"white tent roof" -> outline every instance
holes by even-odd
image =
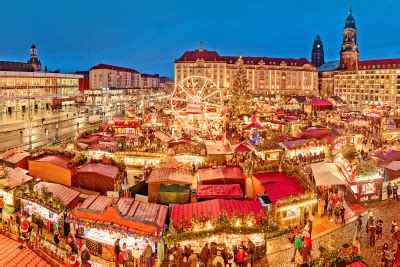
[[[323,186],[334,185],[347,184],[347,183],[344,177],[334,163],[330,163],[320,162],[321,163],[317,163],[311,164],[311,168],[313,173],[316,185],[317,186]]]

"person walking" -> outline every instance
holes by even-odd
[[[128,253],[127,248],[126,242],[124,242],[121,249],[122,254],[123,266],[125,266],[126,267],[128,263],[129,257]]]
[[[20,130],[20,137],[22,140],[23,134],[23,130]]]
[[[81,248],[81,265],[82,267],[86,267],[90,266],[89,262],[91,258],[91,255],[87,249],[86,245],[83,245]]]
[[[182,247],[181,246],[179,242],[176,250],[176,252],[177,266],[180,267],[182,264],[183,260],[183,256],[184,252]]]
[[[148,242],[146,239],[146,242],[147,244],[144,251],[144,259],[145,267],[152,267],[152,257],[153,251],[152,253],[152,248]]]
[[[221,255],[221,251],[218,251],[216,256],[213,261],[213,267],[223,267],[225,266],[225,262]],[[237,265],[240,266],[244,266],[242,265]],[[244,263],[244,260],[243,261]]]
[[[345,209],[343,205],[340,207],[340,212],[341,222],[344,226],[345,224]]]
[[[387,186],[387,195],[389,201],[391,199],[392,191],[392,186],[390,182],[389,182]]]
[[[191,250],[191,253],[188,259],[189,267],[197,267],[197,264],[198,260],[197,256],[194,252],[194,250]]]
[[[360,236],[362,227],[362,216],[360,215],[359,214],[358,218],[357,218],[355,223],[356,227],[356,231],[355,236],[358,237]]]
[[[392,188],[393,196],[393,200],[397,200],[398,202],[398,188],[397,183],[394,183],[393,187]]]
[[[397,225],[397,220],[395,219],[393,219],[391,225],[391,233],[394,233],[395,231],[395,229]]]
[[[200,267],[205,267],[207,266],[208,258],[209,260],[210,250],[208,246],[208,243],[205,243],[205,244],[201,250],[200,255]]]
[[[115,266],[118,267],[119,267],[119,256],[121,251],[119,241],[120,243],[120,238],[117,238],[114,244],[114,250]]]
[[[133,267],[140,267],[140,258],[142,254],[142,252],[139,247],[137,243],[138,242],[135,242],[132,250],[132,254],[134,261]]]
[[[237,264],[238,267],[244,267],[245,262],[247,254],[245,250],[242,245],[239,248],[239,249],[236,256]],[[221,254],[220,251],[218,251],[219,255]]]
[[[376,234],[376,226],[374,222],[372,222],[369,227],[369,245],[370,247],[374,247],[375,246]]]
[[[332,221],[332,215],[333,211],[332,209],[332,205],[330,201],[328,201],[327,208],[328,216],[328,220],[331,221]]]
[[[334,212],[334,217],[335,215],[334,221],[336,225],[338,222],[338,220],[340,216],[340,209],[339,205],[340,207],[340,202],[339,202],[335,205]]]

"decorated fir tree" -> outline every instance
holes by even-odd
[[[249,82],[247,78],[247,71],[244,64],[242,57],[239,57],[236,63],[237,70],[235,74],[234,79],[233,86],[231,90],[231,98],[230,103],[232,108],[236,115],[239,115],[241,111],[246,111],[249,109],[251,102],[251,92],[249,86]]]

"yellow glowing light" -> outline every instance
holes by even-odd
[[[250,227],[254,226],[253,225],[253,223],[254,222],[251,221],[247,222],[247,226]]]
[[[237,220],[235,224],[236,227],[240,227],[241,223],[240,220]]]
[[[199,229],[200,228],[196,225],[195,227],[194,225],[194,231],[198,231]]]
[[[208,228],[206,229],[211,229],[212,227],[211,222],[207,222],[206,227]]]

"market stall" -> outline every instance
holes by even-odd
[[[19,204],[14,196],[14,190],[23,184],[31,182],[33,179],[31,176],[27,175],[27,171],[18,167],[17,168],[13,168],[0,166],[0,197],[3,201],[4,206],[2,208],[3,219],[8,219],[13,213],[19,209]]]
[[[126,117],[124,118],[115,118],[109,121],[108,120],[107,126],[108,130],[112,132],[116,135],[121,134],[134,134],[136,135],[140,133],[141,121],[140,119]]]
[[[18,167],[23,169],[28,170],[28,162],[30,155],[30,153],[26,152],[19,152],[15,150],[9,150],[0,155],[0,163],[2,163],[9,167],[13,168],[17,168]]]
[[[243,197],[243,192],[239,184],[215,184],[211,185],[198,185],[196,192],[196,195],[198,200],[205,199],[242,199]]]
[[[358,159],[352,164],[339,153],[335,158],[335,163],[346,179],[356,200],[360,202],[365,202],[375,200],[380,200],[382,196],[382,183],[384,178],[376,167],[369,162]]]
[[[300,163],[310,163],[323,161],[330,153],[330,146],[328,145],[326,140],[300,139],[301,140],[288,141],[279,143],[279,146],[286,150],[284,152],[284,157],[289,160],[294,160]]]
[[[225,167],[209,168],[200,168],[198,171],[198,180],[199,184],[204,185],[229,184],[239,184],[242,190],[242,192],[246,192],[246,177],[241,167],[233,166],[223,166]]]
[[[258,201],[226,200],[216,199],[201,202],[186,204],[174,205],[171,210],[169,232],[164,237],[167,244],[172,245],[179,243],[183,246],[190,245],[196,254],[200,253],[201,249],[205,243],[209,243],[213,249],[226,249],[226,251],[232,253],[233,248],[243,242],[247,245],[253,245],[255,248],[255,259],[260,258],[265,256],[266,250],[266,239],[271,232],[277,230],[275,226],[269,225],[267,221],[267,214],[261,205]]]
[[[78,237],[83,238],[89,251],[93,254],[109,261],[114,261],[114,245],[117,238],[120,238],[120,246],[125,242],[130,260],[133,260],[131,252],[136,242],[143,253],[147,241],[157,255],[157,266],[160,266],[163,259],[163,245],[161,237],[167,213],[167,207],[161,205],[136,201],[129,198],[123,198],[117,199],[101,196],[91,195],[78,207],[74,209],[73,214],[78,230]]]
[[[64,224],[67,210],[75,208],[78,204],[78,198],[80,194],[79,192],[59,184],[43,182],[40,182],[32,187],[28,186],[21,186],[16,190],[15,194],[21,201],[21,213],[29,218],[28,220],[36,223],[38,219],[42,220],[46,226],[48,231],[52,232],[57,230],[66,234],[68,234],[70,228],[64,228]]]
[[[73,167],[69,164],[70,160],[68,157],[60,155],[46,155],[41,157],[40,157],[29,160],[29,172],[31,176],[40,178],[44,181],[53,182],[69,186],[74,186],[75,184],[73,180]]]
[[[75,175],[75,179],[77,182],[77,186],[84,189],[100,192],[104,194],[108,191],[119,191],[121,184],[121,174],[116,166],[97,163],[90,163],[83,166],[76,170]]]
[[[192,178],[192,174],[187,170],[182,168],[170,167],[162,167],[153,169],[150,174],[147,181],[148,185],[148,190],[149,202],[154,203],[160,202],[165,204],[176,203],[185,203],[189,202],[190,196],[190,188],[193,182]]]
[[[276,217],[280,223],[285,226],[293,224],[300,224],[301,220],[301,216],[306,206],[311,211],[312,207],[317,203],[316,196],[307,194],[305,189],[296,178],[281,172],[270,172],[266,173],[254,174],[254,186],[257,186],[254,190],[259,195],[266,195],[275,207]]]

